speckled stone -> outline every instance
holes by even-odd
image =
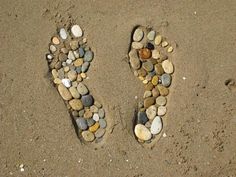
[[[87,107],[92,106],[94,101],[93,97],[91,96],[93,95],[86,95],[82,96],[81,100],[84,106]]]
[[[162,36],[161,35],[157,35],[155,38],[155,42],[154,40],[155,45],[160,45],[162,40]]]
[[[95,100],[94,105],[98,108],[102,108],[102,104],[100,102],[96,101]]]
[[[140,124],[145,124],[148,120],[148,118],[145,112],[138,112],[137,123]]]
[[[159,79],[157,75],[155,75],[154,77],[153,75],[152,81],[151,81],[154,86],[156,86],[158,83]]]
[[[95,138],[95,137],[93,133],[89,131],[83,131],[81,134],[84,140],[88,142],[92,142]]]
[[[102,128],[99,128],[95,133],[95,137],[97,138],[101,138],[105,133],[106,130]]]
[[[68,89],[62,84],[59,84],[58,87],[58,91],[61,96],[63,99],[68,101],[68,100],[72,99],[72,96]]]
[[[83,63],[83,59],[81,58],[78,59],[74,61],[74,66],[77,67],[82,66]]]
[[[77,111],[81,110],[82,108],[83,110],[83,105],[81,101],[82,100],[77,99],[73,99],[69,101],[69,104],[72,108],[73,109]]]
[[[94,105],[93,104],[90,108],[90,110],[94,113],[98,113],[98,107],[97,107]]]
[[[107,124],[106,120],[104,119],[99,119],[99,123],[101,128],[106,128]]]
[[[92,111],[91,111],[88,109],[86,109],[84,113],[84,118],[87,119],[92,118],[93,114]]]
[[[69,71],[67,75],[68,77],[71,81],[75,81],[77,77],[77,75],[76,71],[70,70],[72,71]]]
[[[141,124],[137,124],[135,127],[134,131],[137,138],[141,139],[139,140],[143,140],[145,141],[150,140],[152,136],[150,131],[145,126]]]
[[[155,135],[160,133],[162,129],[162,122],[161,118],[162,117],[156,116],[152,122],[151,127],[150,129],[151,133]]]
[[[166,97],[162,96],[160,96],[156,98],[156,104],[159,106],[164,106],[167,102],[167,101]]]
[[[147,97],[149,98],[145,98],[144,101],[144,108],[148,108],[149,107],[155,103],[155,98],[153,97]]]
[[[145,77],[147,75],[147,71],[143,68],[141,68],[137,71],[139,76]]]
[[[151,97],[152,96],[152,92],[148,90],[144,92],[143,98]]]
[[[164,73],[161,77],[161,82],[163,86],[168,87],[170,86],[171,82],[171,76],[170,75],[165,73],[165,75]]]
[[[153,98],[154,97],[158,97],[160,94],[158,89],[157,88],[153,88],[152,91]]]
[[[86,130],[88,128],[87,121],[83,118],[79,117],[81,118],[77,118],[76,121],[78,128],[82,130]]]
[[[152,58],[157,59],[161,57],[159,56],[161,56],[159,51],[155,49],[155,50],[152,51]]]

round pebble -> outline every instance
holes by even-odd
[[[97,138],[101,138],[105,133],[105,129],[101,128],[99,128],[95,133],[95,137]]]
[[[71,81],[68,79],[63,79],[61,80],[64,86],[68,88],[71,87]]]
[[[70,87],[69,90],[73,98],[78,98],[76,99],[80,98],[80,95],[77,89],[75,88],[77,87]]]
[[[139,54],[140,58],[145,59],[149,59],[150,58],[152,54],[151,50],[147,49],[148,48],[144,48],[139,50]]]
[[[61,28],[59,32],[60,37],[64,40],[67,39],[67,33],[65,29],[63,28]]]
[[[81,70],[82,72],[86,72],[88,69],[90,65],[90,63],[88,62],[84,62],[82,65]]]
[[[66,61],[67,59],[67,55],[63,53],[60,53],[58,57],[59,61]]]
[[[150,90],[150,92],[153,88],[154,87],[152,83],[150,81],[149,83],[145,85],[145,90]]]
[[[143,48],[143,44],[140,42],[132,42],[132,48],[135,49],[139,49]]]
[[[98,121],[99,121],[99,116],[96,112],[94,115],[93,113],[93,120]]]
[[[98,122],[96,122],[93,126],[89,127],[89,131],[92,132],[96,132],[97,130],[100,126]]]
[[[85,79],[87,77],[86,73],[82,73],[80,74],[83,79]]]
[[[85,120],[87,120],[87,124],[90,128],[92,126],[97,122],[95,121],[91,118],[87,119]]]
[[[58,38],[57,37],[53,37],[52,39],[52,43],[56,45],[60,44],[60,42]]]
[[[81,37],[83,34],[82,30],[79,25],[73,25],[71,28],[71,33],[76,37]]]
[[[143,68],[141,68],[137,71],[139,76],[145,77],[147,75],[147,71]]]
[[[79,111],[79,117],[83,117],[85,112],[85,110],[83,109]]]
[[[54,79],[57,78],[58,78],[58,73],[56,69],[53,69],[51,72]]]
[[[105,110],[103,109],[99,109],[98,114],[100,118],[104,118],[105,116]]]
[[[148,120],[148,118],[145,112],[138,112],[138,118],[137,116],[138,120],[137,118],[137,123],[141,124],[145,124]]]
[[[133,40],[137,42],[141,41],[144,35],[144,33],[142,29],[138,28],[134,31],[133,38]]]
[[[141,140],[145,141],[150,140],[152,136],[150,131],[145,126],[141,124],[137,124],[135,127],[134,131],[137,138],[139,138]]]
[[[164,71],[169,74],[170,74],[174,72],[174,67],[171,61],[167,60],[166,60],[162,62],[162,66]]]
[[[171,76],[170,75],[165,73],[165,75],[164,73],[161,77],[161,81],[162,85],[166,87],[170,86],[171,82]]]
[[[79,46],[78,41],[74,40],[73,40],[71,41],[70,42],[70,46],[72,50],[76,50],[78,47]],[[73,53],[74,53],[74,52],[73,51]]]
[[[76,123],[79,129],[84,130],[86,130],[88,128],[87,121],[83,118],[78,118],[77,120],[76,118]]]
[[[58,91],[61,96],[63,99],[68,101],[68,100],[72,99],[72,96],[68,89],[62,84],[59,84],[58,87]]]
[[[166,96],[170,93],[169,92],[168,88],[165,87],[161,85],[157,85],[157,87],[160,93],[160,95],[165,96]]]
[[[160,133],[162,129],[162,121],[160,117],[158,116],[156,116],[152,122],[150,130],[152,135],[153,133],[155,135]]]
[[[73,99],[69,101],[69,104],[72,108],[73,109],[77,111],[81,110],[82,108],[83,110],[83,105],[81,101],[82,100],[77,99]]]
[[[47,60],[52,60],[53,59],[53,55],[51,54],[47,54],[46,57]]]
[[[161,57],[159,56],[161,56],[159,51],[155,49],[155,50],[152,51],[152,58],[157,59]]]
[[[136,70],[140,68],[141,64],[137,54],[137,51],[133,49],[133,51],[132,49],[129,53],[130,63],[132,68]]]
[[[167,101],[166,97],[162,96],[160,96],[156,98],[156,104],[159,106],[164,106],[167,102]]]
[[[153,41],[155,37],[156,33],[156,32],[152,30],[153,31],[150,31],[147,35],[148,40]]]
[[[156,86],[158,83],[159,79],[157,75],[155,75],[154,77],[153,75],[152,81],[151,81],[154,86]]]
[[[87,107],[92,106],[94,101],[93,97],[91,96],[93,95],[86,95],[82,96],[81,100],[84,106]]]
[[[159,105],[158,110],[157,112],[158,116],[162,116],[165,115],[167,110],[165,106],[160,106]]]
[[[107,123],[105,119],[104,119],[99,119],[99,121],[100,127],[104,129],[105,127],[106,129]]]
[[[50,44],[49,49],[52,53],[56,52],[57,48],[53,45],[51,45]]]
[[[147,61],[143,63],[142,66],[147,72],[151,72],[152,71],[154,67],[152,63],[153,62]]]
[[[147,108],[154,104],[155,102],[155,98],[153,97],[147,97],[149,98],[145,98],[144,101],[144,107]]]
[[[87,88],[84,84],[80,82],[77,87],[78,92],[82,95],[85,95],[89,93],[87,92],[89,92]]]
[[[155,45],[160,45],[160,44],[162,40],[162,36],[161,35],[157,35],[155,38],[155,42],[154,40]]]
[[[84,140],[88,142],[92,142],[95,138],[95,137],[93,133],[89,131],[83,131],[81,134]]]
[[[90,62],[91,60],[92,62],[93,56],[93,52],[89,50],[85,52],[84,57],[84,61]]]
[[[153,105],[148,108],[146,110],[147,117],[151,120],[155,118],[153,117],[155,117],[157,113],[157,109],[155,105]]]

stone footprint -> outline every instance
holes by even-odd
[[[171,61],[172,57],[171,55],[174,49],[165,38],[151,28],[147,28],[143,26],[138,26],[134,28],[134,29],[132,34],[129,53],[128,55],[130,67],[133,71],[134,75],[143,83],[145,91],[142,99],[139,103],[137,112],[135,116],[134,127],[134,133],[137,140],[141,143],[151,143],[160,138],[161,133],[167,109],[166,105],[167,103],[167,96],[169,93],[169,88],[171,84],[172,79],[172,75],[174,71],[174,67]]]
[[[71,24],[67,26],[65,25],[57,30],[57,34],[56,32],[51,39],[49,46],[49,52],[46,56],[53,83],[60,95],[64,101],[71,116],[78,138],[83,142],[100,142],[103,138],[106,131],[107,123],[105,116],[105,111],[102,106],[102,104],[95,100],[93,96],[87,87],[82,81],[87,78],[86,72],[87,72],[94,58],[94,53],[87,44],[87,40],[84,36],[83,31],[79,25],[75,24]]]

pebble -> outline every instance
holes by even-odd
[[[146,70],[143,68],[141,68],[137,71],[139,76],[145,77],[147,74]]]
[[[96,132],[97,130],[100,126],[98,122],[96,122],[93,126],[89,127],[89,131],[92,132]]]
[[[167,50],[168,54],[169,53],[173,52],[173,47],[171,45]]]
[[[80,98],[80,95],[77,89],[75,88],[77,87],[70,87],[69,90],[73,98],[78,98],[76,99]]]
[[[59,84],[58,87],[58,91],[61,96],[64,100],[68,100],[72,99],[72,96],[68,89],[62,84]]]
[[[165,115],[167,110],[165,106],[160,106],[159,105],[158,110],[157,112],[158,116],[162,116]]]
[[[161,35],[157,35],[155,38],[155,42],[154,40],[155,45],[160,45],[160,44],[162,40],[162,36]]]
[[[162,75],[164,72],[163,68],[161,64],[156,64],[154,68],[155,68],[155,71],[157,75]]]
[[[83,109],[83,105],[81,101],[82,100],[77,99],[73,99],[69,101],[69,104],[72,108],[73,109],[77,111],[81,111],[79,110]]]
[[[167,102],[167,101],[166,97],[162,96],[160,96],[156,98],[156,104],[159,106],[164,106]]]
[[[146,121],[145,127],[150,128],[151,126],[151,122],[149,120],[147,123]]]
[[[60,53],[58,57],[59,61],[62,61],[63,62],[67,60],[67,55],[63,53]]]
[[[84,106],[87,107],[92,106],[94,101],[93,97],[91,96],[93,95],[86,95],[82,96],[81,100]]]
[[[152,30],[153,31],[150,31],[147,35],[148,40],[153,41],[155,37],[156,33],[156,32]]]
[[[174,67],[171,61],[170,60],[166,60],[162,62],[162,66],[164,71],[169,74],[173,73],[174,71]]]
[[[154,67],[152,63],[149,61],[147,61],[143,63],[142,66],[147,72],[151,72],[152,71]]]
[[[96,112],[94,115],[93,113],[93,120],[98,121],[99,121],[99,116]]]
[[[157,85],[157,87],[160,93],[160,95],[165,96],[166,96],[170,93],[169,92],[168,88],[165,87],[161,85]]]
[[[166,87],[170,86],[171,82],[171,76],[170,75],[165,73],[165,75],[164,73],[161,77],[161,81],[162,85]]]
[[[153,117],[155,117],[157,113],[157,109],[155,105],[153,105],[149,107],[146,109],[146,111],[147,117],[151,120],[155,118]]]
[[[79,117],[81,118],[77,118],[76,121],[78,128],[82,130],[86,130],[88,128],[87,121],[83,118]]]
[[[60,42],[58,38],[57,37],[53,37],[52,39],[52,43],[56,45],[60,44]]]
[[[143,84],[147,84],[148,82],[149,81],[145,79],[144,81],[143,79]]]
[[[106,128],[107,124],[106,120],[104,119],[99,119],[99,123],[101,128]]]
[[[59,78],[55,78],[54,81],[55,84],[61,84],[62,83],[60,79]]]
[[[105,110],[103,109],[99,109],[98,114],[100,118],[104,118],[105,116]]]
[[[152,75],[150,72],[145,78],[146,79],[144,80],[151,81],[153,76]]]
[[[63,47],[62,49],[61,47],[61,52],[65,54],[69,53],[68,52],[68,49]]]
[[[84,62],[82,65],[81,70],[82,72],[86,72],[88,69],[90,65],[90,63],[88,62]]]
[[[147,43],[146,48],[150,50],[154,50],[155,47],[154,46],[152,43]]]
[[[64,72],[68,72],[70,70],[69,66],[65,66],[64,68]]]
[[[56,52],[57,48],[53,45],[51,45],[50,44],[49,49],[52,53]]]
[[[78,73],[77,79],[78,81],[78,77],[82,77],[79,75],[82,71],[81,72],[82,68],[83,67],[76,67],[75,71]]]
[[[79,25],[73,25],[71,28],[71,33],[76,37],[81,37],[83,34],[83,32]]]
[[[87,77],[86,73],[82,73],[80,74],[83,79],[85,79]]]
[[[67,39],[67,34],[65,29],[63,28],[61,28],[59,32],[60,37],[64,40]]]
[[[105,129],[101,128],[99,128],[95,133],[95,137],[98,138],[102,137],[105,133]]]
[[[76,87],[77,89],[78,83],[79,82],[75,81],[73,82],[72,83],[72,87]]]
[[[85,52],[84,57],[84,61],[91,62],[93,58],[93,52],[89,50]]]
[[[58,78],[63,79],[64,77],[64,73],[65,75],[64,70],[63,68],[62,68],[58,70]]]
[[[51,72],[54,79],[57,78],[58,78],[58,73],[56,69],[53,69]]]
[[[62,65],[63,67],[67,65],[67,63],[66,62],[62,62]]]
[[[94,105],[93,104],[90,108],[90,110],[94,113],[98,113],[98,108]]]
[[[82,95],[85,95],[89,93],[87,92],[89,92],[87,88],[83,83],[79,83],[77,87],[78,92]]]
[[[67,77],[68,75],[68,77],[71,81],[75,81],[77,77],[77,75],[76,71],[69,71]]]
[[[135,131],[134,129],[135,134],[137,137],[138,138],[141,140],[142,140],[146,141],[151,139],[152,136],[150,131],[145,126],[141,124],[137,124],[135,127]]]
[[[147,114],[144,112],[138,112],[138,116],[137,123],[140,124],[145,124],[148,120]]]
[[[161,44],[162,47],[164,47],[168,46],[168,42],[167,41],[163,41]]]
[[[93,115],[92,111],[89,110],[91,109],[86,109],[84,113],[84,118],[89,119],[90,117],[91,119]]]
[[[81,134],[84,140],[88,142],[92,142],[95,138],[95,137],[93,133],[89,131],[83,131]]]
[[[47,54],[46,57],[46,59],[51,60],[53,59],[53,55],[51,54]]]
[[[68,59],[73,60],[71,61],[75,60],[75,57],[73,52],[71,51],[69,51],[68,55]]]
[[[88,118],[90,119],[87,119],[87,125],[90,127],[94,125],[95,123],[95,122],[92,118]]]
[[[156,86],[158,83],[159,79],[157,75],[155,75],[154,77],[153,75],[152,81],[151,81],[154,86]]]
[[[79,49],[79,57],[83,57],[85,53],[84,49],[81,47]]]
[[[74,51],[73,51],[75,58],[79,58],[80,57],[79,52],[80,51],[76,50]]]
[[[97,101],[95,101],[94,104],[97,108],[102,108],[102,104]]]
[[[67,59],[66,62],[69,66],[72,62],[72,60],[71,59]]]
[[[70,41],[70,46],[72,50],[76,50],[78,47],[79,46],[78,41],[74,40],[72,41]],[[73,51],[73,53],[74,53],[74,52]]]
[[[66,78],[61,80],[64,86],[68,88],[71,87],[71,81],[68,79]]]
[[[151,97],[152,96],[152,92],[148,90],[144,92],[143,98]]]
[[[82,117],[84,116],[85,110],[83,109],[79,111],[79,116]]]
[[[159,56],[161,56],[159,51],[155,49],[156,50],[152,50],[152,58],[157,59],[161,57]]]
[[[133,36],[133,40],[137,42],[141,41],[144,35],[144,33],[142,29],[138,28],[137,28],[134,33]]]
[[[145,85],[145,90],[150,90],[150,92],[153,88],[154,87],[152,83],[150,81],[149,83]]]
[[[82,65],[83,64],[83,60],[84,59],[80,58],[76,60],[75,59],[74,66],[77,67],[78,67]]]
[[[147,49],[148,48],[144,48],[139,50],[139,54],[140,58],[145,59],[149,59],[150,58],[152,54],[151,50]]]
[[[152,135],[153,133],[155,135],[161,132],[162,128],[162,121],[160,117],[158,116],[156,116],[152,122],[150,130]]]
[[[78,117],[79,115],[78,111],[72,111],[72,116],[74,117]]]
[[[148,108],[149,107],[155,103],[155,98],[153,97],[147,97],[149,98],[145,98],[144,101],[144,108]]]
[[[130,63],[132,68],[136,70],[140,68],[141,64],[137,54],[137,51],[133,49],[129,52]]]
[[[143,48],[144,45],[140,42],[132,42],[132,48],[136,49],[140,49]]]

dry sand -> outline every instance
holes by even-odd
[[[192,0],[188,1],[155,0],[143,1],[88,0],[78,1],[73,0],[63,1],[56,0],[52,1],[41,0],[37,1],[21,0],[9,1],[1,0],[0,11],[0,117],[0,177],[12,176],[27,177],[72,177],[76,176],[85,177],[186,177],[236,177],[236,87],[233,82],[224,84],[227,79],[236,79],[236,22],[236,1],[231,0],[219,1]],[[45,56],[50,38],[60,24],[69,22],[73,18],[84,29],[90,45],[95,52],[95,58],[88,73],[89,79],[87,83],[90,90],[104,104],[112,130],[107,135],[106,141],[101,146],[81,145],[77,138],[67,110],[62,100],[50,82],[47,75],[48,69]],[[131,32],[134,26],[139,25],[152,26],[159,31],[170,40],[177,43],[178,47],[173,58],[176,69],[168,101],[167,123],[164,128],[167,137],[160,139],[152,149],[144,148],[134,139],[132,132],[132,121],[133,111],[137,103],[135,96],[141,97],[143,92],[142,83],[134,76],[125,60],[129,45]],[[20,172],[19,164],[24,164],[25,172]]]

